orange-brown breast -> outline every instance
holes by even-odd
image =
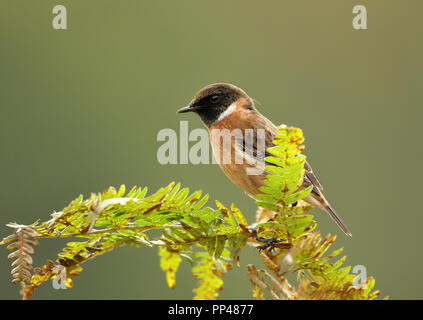
[[[233,112],[211,126],[209,131],[210,135],[210,141],[215,159],[227,177],[238,186],[251,196],[254,196],[260,192],[258,188],[263,185],[263,181],[265,177],[264,171],[261,175],[247,175],[247,168],[253,168],[254,164],[247,163],[244,158],[237,160],[242,160],[242,163],[236,162],[236,150],[243,153],[242,146],[236,143],[234,135],[240,132],[245,136],[245,129],[255,129],[254,124],[256,120],[257,116],[254,112],[246,110],[243,106],[249,103],[248,99],[243,98],[236,101],[236,106]],[[230,142],[225,145],[224,140]],[[228,158],[231,162],[227,163]]]

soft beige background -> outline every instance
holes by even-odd
[[[213,82],[232,82],[261,102],[260,110],[278,124],[282,123],[302,127],[306,136],[306,153],[325,188],[327,196],[353,232],[354,238],[346,238],[325,214],[316,211],[320,231],[339,235],[334,248],[344,246],[349,265],[364,265],[382,293],[396,299],[422,299],[423,280],[420,275],[423,267],[421,231],[423,220],[421,205],[422,165],[421,137],[423,56],[421,1],[231,1],[109,1],[103,0],[44,1],[2,0],[0,4],[0,162],[0,237],[11,231],[3,225],[11,221],[30,223],[39,218],[45,220],[53,210],[59,210],[78,195],[103,190],[111,185],[147,185],[153,191],[175,179],[194,189],[201,189],[228,205],[234,201],[253,222],[254,202],[227,180],[216,165],[188,165],[160,166],[156,160],[157,132],[163,128],[179,129],[179,120],[189,120],[190,129],[203,126],[194,114],[176,115],[174,110],[185,105],[199,88]],[[57,291],[48,283],[36,291],[35,299],[87,298],[98,299],[190,299],[195,282],[186,263],[181,266],[174,291],[167,289],[164,275],[160,269],[156,249],[123,247],[106,254],[86,264],[73,289]],[[247,249],[241,257],[242,267],[227,274],[220,298],[250,298],[250,285],[246,278],[246,264],[259,261],[253,250]],[[2,246],[0,257],[0,299],[16,299],[18,288],[11,284],[7,250]],[[66,241],[44,240],[36,249],[35,266],[53,258]],[[52,7],[63,3],[68,9],[68,31],[56,31],[51,27]],[[362,3],[368,8],[368,31],[357,31],[352,28],[352,7]]]

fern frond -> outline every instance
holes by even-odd
[[[57,273],[55,269],[57,265],[52,261],[51,260],[47,260],[46,264],[40,268],[38,267],[33,269],[35,273],[32,277],[25,289],[25,293],[27,297],[31,298],[35,289],[36,289],[42,284],[48,280],[52,279],[53,278],[57,275]]]
[[[72,286],[72,278],[77,276],[82,270],[81,264],[122,245],[149,246],[160,246],[161,267],[165,271],[168,284],[171,289],[175,284],[175,275],[182,257],[194,261],[198,253],[192,248],[203,248],[217,266],[225,265],[231,260],[238,264],[240,250],[246,244],[249,233],[245,219],[240,211],[233,204],[231,212],[219,203],[219,209],[204,207],[209,195],[202,196],[201,190],[190,193],[188,188],[181,188],[180,184],[172,183],[147,197],[147,189],[134,187],[127,193],[124,185],[117,190],[112,187],[101,193],[93,194],[85,200],[81,195],[59,212],[53,212],[49,221],[37,222],[30,227],[21,227],[10,237],[4,239],[1,244],[11,243],[9,249],[20,249],[9,256],[18,259],[13,274],[16,282],[26,282],[26,295],[32,296],[33,292],[44,282],[57,276],[57,265],[66,273],[66,285]],[[58,255],[56,261],[41,268],[36,268],[36,274],[31,275],[32,262],[29,244],[35,244],[36,238],[68,238],[80,238],[82,240],[69,242]],[[202,279],[204,283],[221,283],[219,279],[207,276]],[[151,230],[160,230],[160,234],[152,238],[147,234]],[[24,247],[16,247],[22,237],[26,240]],[[198,268],[193,274],[201,278]],[[199,298],[209,296],[198,293]],[[19,256],[20,252],[26,253]],[[213,290],[217,290],[216,284]]]
[[[265,167],[270,174],[266,177],[265,181],[266,186],[260,188],[262,194],[257,195],[256,199],[258,206],[265,210],[269,210],[274,212],[271,221],[258,224],[258,232],[265,237],[274,237],[285,240],[291,243],[299,236],[305,232],[309,232],[314,228],[315,222],[312,215],[306,213],[311,210],[310,205],[298,206],[294,207],[291,205],[306,197],[311,191],[311,187],[302,189],[304,173],[304,165],[306,157],[300,153],[305,148],[302,144],[304,138],[300,129],[281,126],[276,134],[273,142],[275,146],[266,150],[272,155],[265,158],[266,162],[273,164]]]
[[[194,300],[214,300],[218,297],[218,293],[223,287],[223,281],[220,277],[224,275],[228,271],[231,269],[231,265],[227,262],[221,259],[215,259],[206,252],[201,252],[196,254],[195,255],[195,263],[192,269],[193,276],[198,279],[199,279],[197,287],[192,291],[195,293]]]
[[[268,251],[262,253],[263,262],[273,275],[264,270],[258,270],[253,266],[249,266],[250,280],[253,286],[253,292],[256,297],[262,297],[260,290],[267,289],[271,297],[307,299],[372,299],[378,295],[379,291],[371,292],[375,282],[370,278],[364,283],[362,288],[354,288],[352,284],[355,276],[349,273],[351,267],[342,267],[346,257],[342,257],[332,263],[331,261],[342,252],[342,248],[325,255],[336,238],[329,235],[322,239],[319,232],[312,232],[316,226],[313,216],[307,213],[312,208],[308,205],[292,207],[292,204],[302,200],[310,193],[311,187],[302,189],[303,182],[305,158],[302,154],[304,138],[300,129],[294,128],[280,127],[273,142],[275,146],[267,150],[273,155],[264,159],[273,166],[267,166],[266,170],[270,172],[265,181],[266,186],[261,188],[262,194],[256,197],[257,203],[261,208],[258,214],[257,232],[263,237],[273,237],[283,240],[280,245],[274,245],[279,250],[274,254]],[[298,293],[286,294],[290,291],[282,290],[287,282],[286,275],[293,272],[298,274]],[[271,290],[266,280],[272,283]],[[273,213],[269,214],[270,209]]]
[[[182,260],[179,254],[172,252],[168,251],[165,247],[159,247],[160,263],[161,268],[166,272],[166,277],[169,288],[173,289],[175,286],[175,275],[179,267],[179,265]]]
[[[278,300],[284,299],[289,300],[293,300],[297,298],[297,294],[292,286],[290,286],[286,279],[278,277],[273,276],[265,270],[261,269],[258,270],[254,265],[251,264],[247,266],[248,270],[248,277],[252,284],[252,290],[253,298],[257,300],[263,300],[265,292],[267,292],[267,294],[271,299]]]
[[[19,225],[15,223],[11,223],[6,226],[8,226],[15,229],[14,233],[4,239],[1,243],[4,244],[8,243],[7,249],[13,252],[8,255],[8,259],[13,260],[11,273],[13,278],[12,283],[21,285],[20,293],[25,300],[30,297],[26,294],[26,287],[31,280],[31,276],[33,260],[31,255],[35,252],[33,247],[38,245],[38,242],[36,238],[37,233],[31,226]]]

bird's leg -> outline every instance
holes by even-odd
[[[271,251],[275,248],[274,245],[277,244],[287,242],[286,240],[280,240],[276,238],[270,238],[258,237],[257,230],[257,229],[253,229],[252,231],[254,234],[257,241],[262,243],[264,244],[256,247],[256,248],[261,251],[266,250],[264,249],[270,248],[269,251]]]

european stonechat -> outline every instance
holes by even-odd
[[[178,113],[193,112],[198,114],[210,133],[210,141],[214,155],[225,175],[233,182],[253,198],[260,193],[259,187],[264,186],[264,181],[268,173],[263,171],[259,174],[248,174],[248,169],[253,169],[258,166],[251,161],[245,161],[241,163],[233,161],[236,154],[252,154],[256,157],[263,159],[268,155],[264,150],[273,146],[272,141],[278,129],[274,124],[260,113],[255,106],[253,101],[242,89],[230,84],[218,83],[209,85],[201,89],[194,97],[189,105],[177,111]],[[331,206],[324,196],[322,187],[309,164],[305,162],[305,173],[302,188],[312,185],[313,189],[304,201],[327,212],[344,233],[351,236],[351,232]],[[251,143],[251,141],[232,139],[234,130],[245,132],[253,132],[255,140]],[[229,134],[230,150],[222,146],[222,138]],[[224,156],[230,153],[231,162],[225,161]],[[263,144],[263,152],[258,146]],[[212,134],[218,130],[219,135]]]

